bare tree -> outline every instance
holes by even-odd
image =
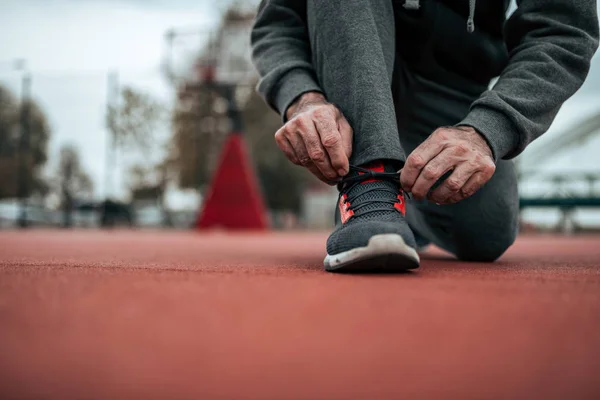
[[[170,226],[171,222],[170,214],[165,201],[166,189],[170,176],[172,153],[170,149],[170,142],[165,143],[160,137],[160,130],[167,127],[167,118],[168,114],[165,107],[150,95],[126,86],[120,93],[118,106],[109,108],[107,119],[107,125],[113,134],[117,148],[126,152],[128,156],[135,159],[129,171],[131,193],[134,199],[141,197],[147,198],[148,194],[152,195],[161,209],[164,223]]]
[[[20,132],[19,127],[21,115],[21,106],[11,92],[4,87],[0,85],[0,198],[13,198],[19,196],[18,189],[19,169],[23,165],[25,169],[23,176],[26,181],[23,187],[28,188],[26,196],[38,193],[45,193],[48,185],[42,180],[41,170],[47,159],[47,146],[51,131],[45,115],[40,106],[34,101],[30,101],[23,105],[27,108],[28,141],[26,151],[23,155],[20,146]],[[25,162],[21,164],[20,157],[25,157]]]

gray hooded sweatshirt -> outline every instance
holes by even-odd
[[[471,105],[470,112],[458,125],[468,125],[478,130],[488,141],[496,159],[510,159],[521,153],[527,145],[547,131],[563,103],[579,89],[588,74],[591,59],[598,46],[599,31],[596,0],[517,0],[517,9],[507,21],[505,17],[510,0],[403,0],[404,9],[421,9],[422,13],[419,25],[427,22],[429,10],[433,9],[438,26],[456,26],[444,23],[444,13],[448,16],[447,22],[459,15],[464,19],[465,29],[476,39],[468,41],[478,49],[467,56],[457,55],[458,63],[449,67],[455,67],[467,77],[484,82],[499,74],[499,78],[492,89],[486,91]],[[261,76],[258,89],[268,103],[283,116],[291,103],[302,93],[320,89],[311,64],[310,48],[306,31],[306,0],[262,0],[252,34],[253,60]],[[458,53],[464,52],[465,41],[452,46]],[[415,48],[419,48],[419,35],[410,35]],[[475,64],[472,60],[472,56],[479,57]],[[417,25],[406,29],[420,29]]]

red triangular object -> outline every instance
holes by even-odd
[[[215,228],[221,228],[233,230],[263,230],[267,228],[266,212],[255,174],[247,156],[242,135],[233,133],[229,135],[223,147],[220,160],[213,178],[201,212],[196,225],[198,229]]]

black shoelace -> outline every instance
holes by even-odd
[[[355,216],[376,212],[385,212],[390,211],[390,207],[378,207],[367,210],[363,210],[360,214],[356,214],[358,210],[372,203],[385,204],[389,204],[393,207],[398,201],[397,197],[401,192],[386,186],[380,186],[367,189],[357,194],[347,196],[343,203],[350,203]],[[340,193],[340,197],[349,192],[355,187],[365,181],[370,179],[391,181],[396,184],[401,189],[399,172],[378,172],[351,165],[349,171],[357,174],[348,175],[341,180],[338,184],[338,189]],[[359,202],[355,201],[368,193],[377,191],[390,193],[395,197],[392,199],[363,199]]]

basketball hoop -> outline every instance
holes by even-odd
[[[248,39],[253,20],[247,16],[236,16],[215,31],[182,30],[168,32],[166,38],[169,47],[166,64],[172,82],[177,85],[179,98],[184,99],[197,98],[200,93],[210,92],[213,103],[212,110],[218,98],[224,103],[223,110],[229,133],[222,148],[220,160],[213,176],[205,203],[197,221],[197,227],[202,229],[220,226],[231,229],[265,229],[268,225],[265,208],[256,176],[246,150],[245,140],[242,134],[244,130],[243,124],[242,109],[248,98],[257,79],[257,75],[252,65]],[[193,47],[184,49],[181,41],[176,38],[197,38]],[[230,193],[245,192],[245,197],[234,197],[232,204]],[[230,213],[231,207],[235,202],[236,213]],[[216,127],[212,127],[208,130],[221,130]],[[194,104],[185,100],[181,103]]]

